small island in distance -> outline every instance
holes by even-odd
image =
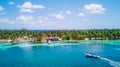
[[[58,41],[63,40],[61,41],[68,40],[72,40],[70,41],[75,40],[119,40],[120,38],[120,29],[99,29],[83,30],[28,30],[25,29],[21,30],[0,30],[0,42],[46,42],[47,38],[54,37],[56,37],[57,38],[58,36]]]

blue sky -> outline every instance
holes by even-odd
[[[102,29],[106,29],[104,28],[111,29],[119,29],[120,27],[120,13],[119,15],[120,9],[120,1],[118,0],[115,1],[111,0],[0,0],[0,29],[22,29],[22,28],[38,30],[61,29],[59,30],[66,29]]]

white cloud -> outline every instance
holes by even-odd
[[[5,15],[7,13],[5,12],[1,12],[0,15]]]
[[[77,15],[80,16],[85,16],[85,14],[81,12]]]
[[[20,11],[21,12],[27,12],[31,13],[36,12],[32,9],[44,9],[46,7],[43,5],[37,4],[33,4],[30,2],[26,2],[22,5],[18,5],[17,7],[21,8]]]
[[[23,21],[29,21],[33,20],[33,17],[32,16],[22,15],[17,18],[16,19],[16,20]]]
[[[8,17],[0,17],[0,23],[3,23],[12,24],[16,21],[14,20],[10,20],[10,18]]]
[[[52,16],[58,19],[62,19],[66,17],[61,14],[50,14],[50,16]]]
[[[25,2],[24,4],[20,6],[19,4],[18,6],[19,8],[23,8],[30,9],[42,9],[46,7],[44,5],[36,4],[38,5],[34,4],[33,4],[30,2]]]
[[[0,20],[0,22],[3,22],[1,23],[5,22],[5,23],[9,21],[8,18],[4,17],[1,17]]]
[[[26,12],[33,13],[34,11],[30,9],[26,9],[24,8],[19,11],[24,12]]]
[[[45,16],[44,20],[48,20],[50,18],[46,17]]]
[[[106,9],[104,8],[103,7],[101,4],[88,4],[90,5],[86,5],[85,4],[84,9],[90,13],[91,14],[100,14],[104,13]]]
[[[11,5],[15,4],[15,2],[9,2],[10,6]]]
[[[48,21],[49,18],[47,17],[38,16],[37,19],[38,22]]]
[[[0,7],[0,11],[4,10],[4,9],[1,5]]]
[[[38,16],[40,17],[37,17],[37,20],[40,22],[42,22],[44,18],[42,16]]]
[[[73,13],[69,10],[65,12],[67,13],[65,14],[69,14]]]

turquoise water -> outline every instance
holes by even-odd
[[[106,40],[101,40],[95,41],[96,40],[92,41],[79,41],[71,43],[67,42],[63,43],[63,42],[47,44],[48,43],[0,43],[0,67],[120,67],[120,41],[118,40],[110,40],[112,41]],[[97,55],[101,57],[100,59],[86,58],[84,54],[85,52],[89,52]]]

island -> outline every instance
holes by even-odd
[[[0,42],[47,42],[48,40],[57,41],[72,40],[70,41],[75,40],[119,40],[120,38],[120,29],[94,29],[90,30],[0,30]]]

